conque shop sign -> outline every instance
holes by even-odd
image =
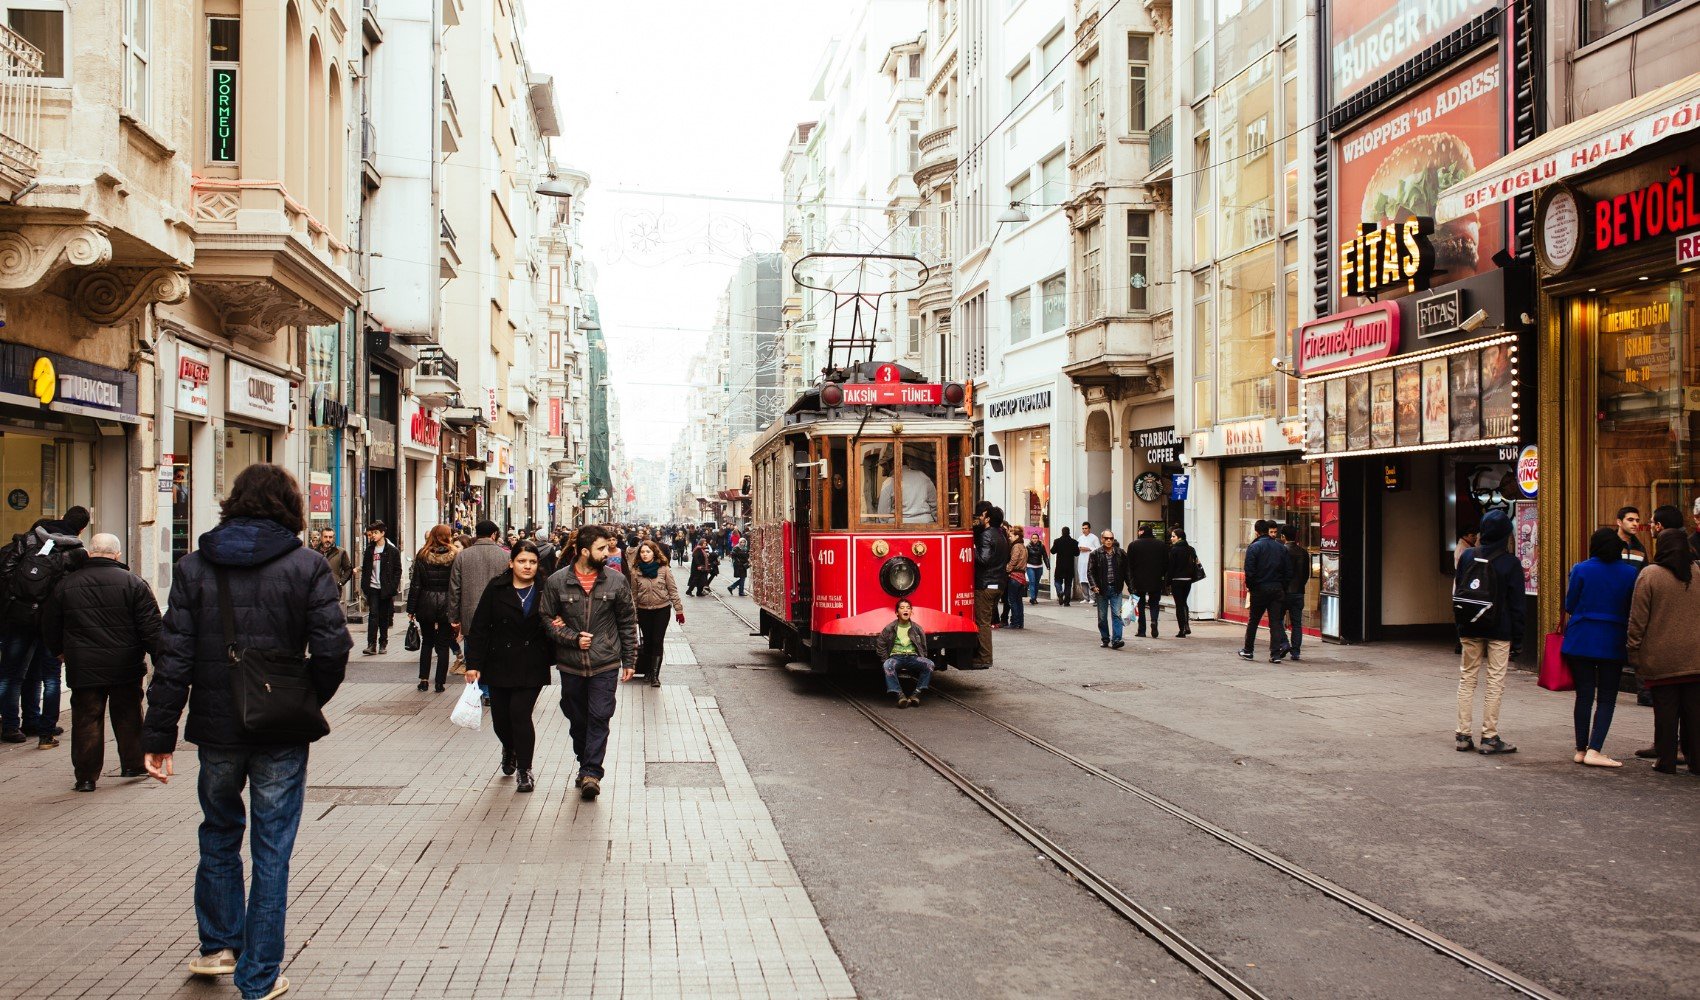
[[[989,403],[987,407],[988,418],[997,419],[1032,412],[1051,409],[1052,403],[1052,390],[1045,390],[1021,396]]]

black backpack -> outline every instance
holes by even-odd
[[[1471,549],[1457,568],[1452,599],[1455,620],[1460,637],[1492,637],[1497,630],[1501,610],[1499,605],[1500,581],[1490,559],[1479,554],[1479,550]]]
[[[16,535],[0,556],[0,579],[3,583],[5,600],[0,618],[8,627],[33,629],[39,627],[41,609],[66,571],[66,556],[73,546],[61,546],[55,541],[41,544],[30,531]]]

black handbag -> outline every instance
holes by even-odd
[[[1194,556],[1192,560],[1191,576],[1193,581],[1196,582],[1204,579],[1206,574],[1199,560]]]
[[[310,678],[307,659],[299,653],[241,646],[237,644],[234,615],[228,592],[225,568],[214,567],[226,654],[232,668],[231,687],[237,726],[245,740],[258,744],[294,744],[315,742],[330,732]]]
[[[417,621],[410,621],[404,639],[404,649],[409,652],[416,652],[420,650],[422,643],[420,628]]]

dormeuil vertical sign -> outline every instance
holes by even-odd
[[[219,163],[234,163],[237,159],[237,94],[238,70],[234,67],[215,66],[210,69],[211,109],[209,136],[210,140],[210,160]]]

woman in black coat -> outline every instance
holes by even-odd
[[[1177,637],[1185,637],[1191,634],[1188,600],[1191,587],[1197,576],[1197,551],[1187,542],[1185,530],[1175,527],[1170,533],[1171,544],[1168,553],[1168,580],[1170,590],[1175,602],[1175,614],[1178,626]]]
[[[432,528],[413,563],[406,604],[409,620],[418,624],[421,638],[418,690],[427,691],[430,662],[434,652],[437,658],[435,689],[440,693],[445,690],[448,668],[448,659],[453,631],[450,621],[450,588],[451,572],[456,556],[451,528],[440,524]]]
[[[488,688],[493,727],[502,745],[501,771],[507,776],[519,772],[515,792],[528,793],[534,790],[533,758],[536,740],[532,712],[542,687],[550,685],[555,649],[539,613],[541,593],[538,552],[534,542],[517,541],[510,554],[510,569],[489,584],[482,595],[465,638],[466,678],[470,685],[482,680]]]

